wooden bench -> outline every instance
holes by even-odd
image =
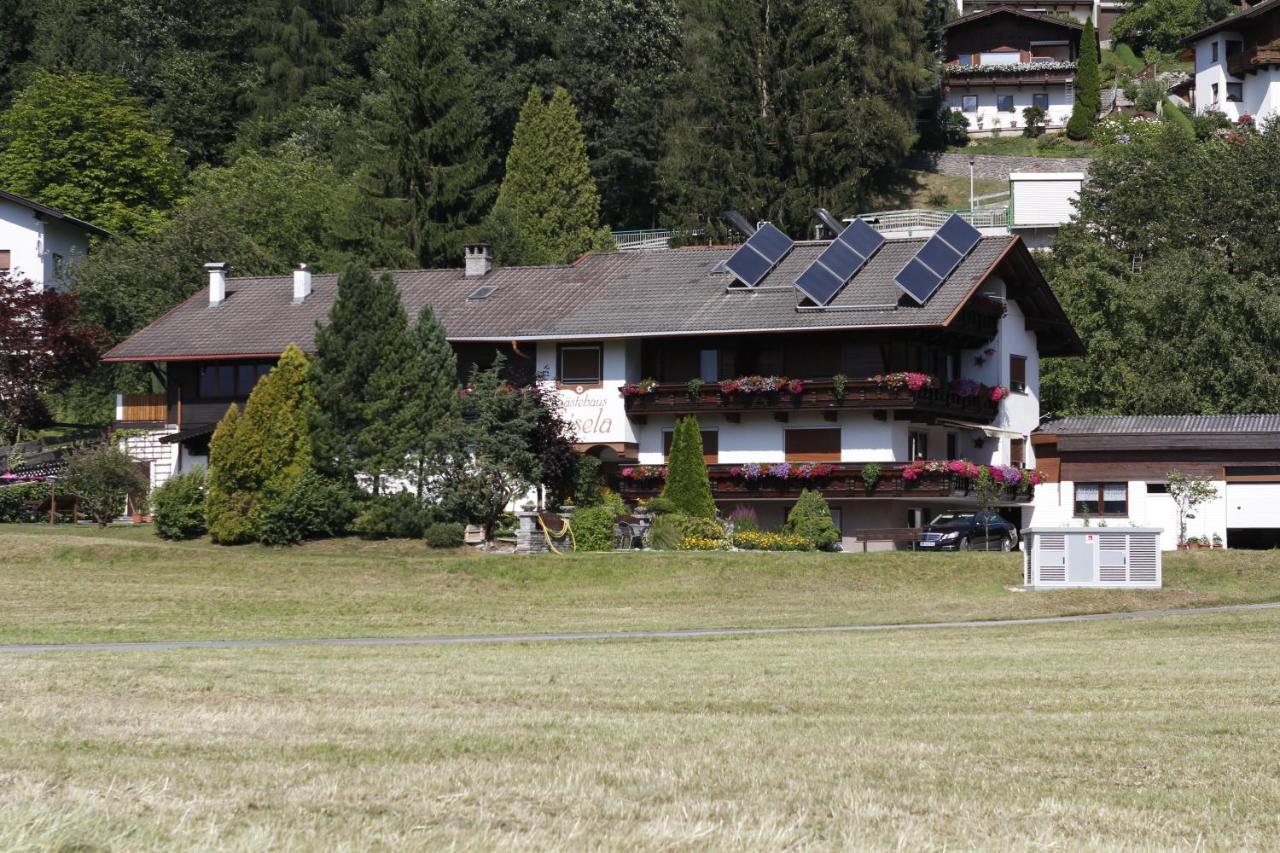
[[[854,531],[854,536],[861,542],[863,553],[868,552],[868,542],[890,542],[896,544],[911,544],[914,551],[915,545],[923,540],[923,531],[915,528],[881,528],[879,529],[866,529]]]

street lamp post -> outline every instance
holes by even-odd
[[[973,213],[975,206],[975,193],[974,189],[975,181],[975,171],[976,155],[971,153],[969,158],[970,174],[970,212]]]

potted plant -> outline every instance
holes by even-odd
[[[879,463],[871,462],[862,466],[861,475],[867,494],[871,494],[875,489],[879,482],[882,474],[882,469]]]
[[[832,376],[833,394],[837,403],[843,402],[847,388],[848,378],[844,373],[839,373]]]
[[[688,395],[691,401],[695,401],[699,398],[701,390],[705,384],[704,380],[698,376],[689,380],[687,384]]]
[[[1211,545],[1212,549],[1223,549],[1223,540],[1219,534],[1215,533],[1212,538],[1212,543]]]

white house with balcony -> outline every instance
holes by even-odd
[[[1016,235],[985,236],[953,221],[931,236],[887,240],[859,222],[860,254],[839,240],[795,240],[767,225],[742,246],[591,254],[568,266],[493,269],[487,247],[468,247],[465,268],[399,271],[393,273],[409,315],[431,304],[458,356],[460,381],[502,353],[511,384],[541,383],[560,397],[580,451],[600,458],[610,486],[632,501],[660,492],[676,419],[698,418],[715,499],[722,513],[747,504],[768,524],[778,524],[804,488],[819,489],[828,500],[849,547],[863,529],[919,525],[941,510],[977,506],[973,480],[984,465],[1003,478],[1000,509],[1019,524],[1033,492],[1028,468],[1035,462],[1029,438],[1039,419],[1040,357],[1079,355],[1082,346],[1024,244]],[[228,278],[225,264],[209,264],[209,286],[111,350],[105,361],[161,364],[165,388],[152,395],[121,395],[117,423],[132,430],[135,455],[152,461],[152,483],[206,459],[211,432],[230,403],[241,403],[288,343],[313,352],[316,323],[326,319],[337,288],[332,274]]]
[[[32,282],[38,290],[66,288],[69,264],[87,255],[92,238],[110,236],[103,229],[42,204],[0,189],[0,271]]]
[[[1194,105],[1197,112],[1218,111],[1234,122],[1248,115],[1260,126],[1273,119],[1280,110],[1280,0],[1245,1],[1237,14],[1211,25],[1188,37],[1184,43],[1194,51],[1195,59]]]

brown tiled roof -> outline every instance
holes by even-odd
[[[1008,14],[1041,22],[1061,26],[1068,29],[1083,30],[1084,24],[1078,21],[1040,12],[1031,11],[1005,5],[986,8],[960,16],[948,22],[943,27],[947,30],[999,14]]]
[[[1231,415],[1129,415],[1067,416],[1046,422],[1036,430],[1040,433],[1083,435],[1166,434],[1263,433],[1280,433],[1280,414],[1235,414]]]
[[[451,340],[590,339],[819,329],[944,326],[1007,252],[1014,252],[1035,269],[1025,248],[1017,237],[986,236],[925,305],[918,306],[903,297],[893,278],[925,239],[890,240],[834,300],[828,311],[798,310],[793,281],[820,252],[826,243],[800,242],[755,291],[726,290],[733,277],[710,270],[734,251],[732,247],[690,248],[665,251],[592,254],[569,266],[496,268],[483,277],[466,277],[461,269],[394,271],[406,310],[413,316],[428,303],[436,310]],[[172,360],[281,352],[291,341],[310,352],[317,321],[325,320],[336,291],[336,274],[315,274],[312,294],[299,305],[292,301],[292,276],[228,279],[226,301],[218,307],[209,307],[206,289],[199,292],[108,352],[107,360]],[[487,298],[470,300],[466,296],[484,284],[496,288]],[[1050,295],[1055,322],[1066,322]]]

